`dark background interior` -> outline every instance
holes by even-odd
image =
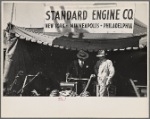
[[[14,61],[12,65],[13,68],[11,74],[11,81],[9,82],[12,82],[16,75],[19,70],[23,70],[27,76],[27,74],[35,74],[40,71],[41,72],[50,80],[50,84],[52,85],[52,89],[55,89],[59,87],[58,83],[62,81],[65,81],[65,75],[67,67],[71,62],[77,58],[76,55],[78,51],[74,50],[69,50],[57,48],[52,47],[23,40],[18,40],[18,43],[15,51],[13,57]],[[115,68],[115,75],[113,79],[113,84],[116,85],[117,89],[117,96],[133,96],[136,94],[133,94],[131,90],[133,90],[130,84],[129,79],[137,80],[138,82],[137,83],[141,85],[147,85],[147,50],[145,47],[144,49],[136,50],[114,51],[116,52],[112,51],[107,52],[107,58],[111,60],[112,60]],[[94,66],[97,60],[96,56],[97,52],[87,52],[89,53],[89,57],[87,61],[88,61],[90,65]]]

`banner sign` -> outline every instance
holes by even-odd
[[[95,6],[49,6],[45,6],[45,14],[44,12],[45,18],[44,31],[47,32],[57,32],[61,33],[68,32],[77,32],[96,33],[133,33],[134,23],[134,12],[135,14],[134,6],[130,7],[114,7],[106,8]]]

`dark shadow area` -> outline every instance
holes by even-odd
[[[16,46],[15,45],[16,48],[11,56],[7,56],[6,61],[8,61],[8,58],[11,59],[11,63],[9,60],[10,66],[4,71],[8,73],[5,76],[6,82],[4,87],[7,87],[8,89],[13,87],[12,84],[16,86],[16,83],[13,84],[14,80],[17,80],[16,77],[19,71],[23,71],[24,73],[22,79],[20,79],[21,83],[19,87],[14,89],[17,93],[21,88],[23,86],[20,86],[23,82],[25,78],[26,75],[35,75],[39,72],[42,72],[40,76],[35,79],[38,83],[37,84],[31,83],[33,84],[28,87],[33,87],[37,89],[39,93],[40,91],[41,96],[44,96],[49,95],[50,92],[55,89],[60,89],[60,82],[65,81],[66,75],[67,66],[74,60],[77,58],[76,55],[78,51],[74,50],[69,50],[51,47],[23,40],[18,40],[18,42]],[[147,49],[145,48],[146,49],[137,50],[121,51],[117,51],[113,52],[113,51],[108,52],[107,58],[113,61],[113,62],[115,69],[115,75],[113,78],[113,83],[116,87],[116,96],[135,96],[135,94],[131,85],[129,81],[129,79],[137,80],[137,84],[143,85],[147,85]],[[89,65],[94,67],[95,64],[98,59],[96,57],[97,52],[87,52],[89,53],[89,57],[87,61]],[[93,79],[88,89],[88,90],[91,94],[91,96],[95,96],[96,94],[96,79]],[[47,95],[46,92],[47,88],[49,88],[49,92]],[[23,96],[28,96],[28,94],[24,93]],[[14,96],[13,94],[10,96]],[[3,94],[6,95],[8,94]]]

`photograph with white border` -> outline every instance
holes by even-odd
[[[1,91],[2,117],[73,117],[80,117],[101,118],[99,117],[111,118],[115,117],[144,118],[148,117],[149,85],[149,31],[149,3],[147,2],[123,2],[85,1],[70,1],[58,2],[50,1],[45,2],[39,1],[38,2],[32,1],[2,1],[1,6],[1,85]],[[20,111],[24,113],[19,113]]]

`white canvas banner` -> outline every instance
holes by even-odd
[[[134,20],[135,6],[133,5],[134,6],[120,7],[116,7],[118,6],[112,7],[106,7],[106,8],[95,6],[45,6],[45,14],[44,12],[45,18],[44,31],[47,32],[60,32],[58,33],[67,32],[80,32],[78,31],[89,33],[133,33],[134,25]]]

